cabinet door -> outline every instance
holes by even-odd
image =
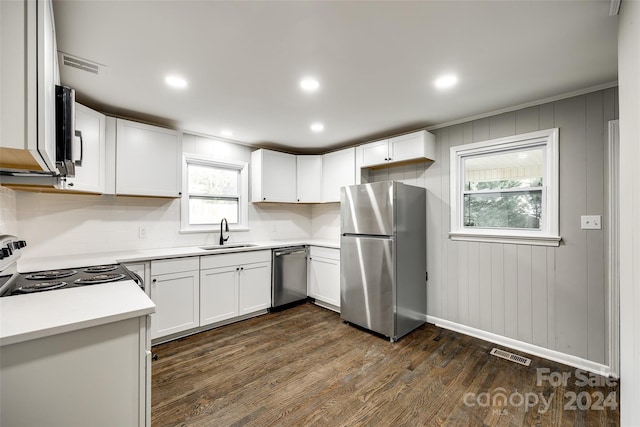
[[[180,133],[172,130],[142,124],[125,120],[117,119],[116,159],[116,194],[167,197],[179,197],[180,193],[181,169],[181,158],[182,154]]]
[[[253,152],[251,157],[252,183],[252,202],[296,202],[296,156],[291,154],[283,153],[264,149],[260,149]]]
[[[156,313],[152,315],[151,335],[152,339],[191,329],[199,326],[199,275],[197,270],[184,272],[152,276],[151,298],[156,305]]]
[[[362,145],[361,149],[362,157],[362,162],[361,166],[365,167],[387,163],[389,159],[389,147],[388,140],[384,140],[378,141]]]
[[[410,160],[426,159],[435,160],[435,136],[427,131],[419,131],[408,134],[395,137],[389,139],[389,160],[392,162],[398,162]]]
[[[340,306],[340,261],[332,259],[312,256],[310,260],[309,277],[310,283],[309,288],[311,296],[319,300],[338,307]]]
[[[340,191],[341,187],[355,184],[355,148],[348,148],[323,155],[323,171],[322,176],[323,182],[322,186],[323,198],[323,202],[340,202]]]
[[[271,262],[264,263],[248,264],[240,266],[239,283],[239,315],[247,314],[271,307]]]
[[[297,201],[305,203],[317,203],[322,201],[322,155],[299,155],[297,158]]]
[[[0,116],[0,164],[2,168],[55,171],[55,85],[59,83],[56,41],[53,18],[53,8],[51,0],[38,1],[0,1],[0,47],[2,67],[0,74],[0,110],[4,112]]]
[[[200,274],[200,326],[206,325],[232,318],[238,316],[238,288],[237,284],[239,273],[238,267],[224,267],[215,269],[203,270]]]
[[[66,179],[65,189],[70,190],[95,193],[103,193],[105,180],[105,115],[90,109],[80,104],[76,104],[76,130],[81,131],[82,137],[80,150],[82,158],[82,164],[75,169],[75,177]]]
[[[56,153],[55,86],[60,84],[56,39],[52,1],[38,2],[38,110],[38,146],[41,151],[42,149],[55,160]],[[45,162],[47,157],[45,153]]]

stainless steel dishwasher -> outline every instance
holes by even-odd
[[[304,246],[286,247],[272,250],[273,271],[272,276],[272,309],[285,308],[297,302],[306,300],[307,296],[307,266],[308,248]]]

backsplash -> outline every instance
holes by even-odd
[[[17,213],[16,204],[16,193],[10,189],[0,186],[0,234],[7,234],[16,235],[18,232]]]
[[[327,204],[322,204],[312,205],[311,238],[316,239],[328,239],[338,241],[340,238],[340,203],[329,203]]]
[[[15,192],[18,222],[17,233],[30,244],[24,254],[28,258],[116,251],[213,244],[218,244],[219,233],[198,233],[180,234],[180,199],[170,199],[80,195]],[[311,208],[306,205],[280,205],[257,206],[249,204],[249,231],[231,231],[230,242],[288,239],[304,239],[308,237],[311,226]],[[145,228],[146,238],[140,238],[140,227]]]

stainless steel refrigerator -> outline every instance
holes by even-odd
[[[385,181],[341,188],[341,303],[341,318],[345,321],[383,335],[395,341],[426,322],[426,189],[393,181]]]

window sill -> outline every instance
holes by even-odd
[[[195,229],[191,228],[185,229],[180,229],[178,233],[183,234],[208,233],[220,233],[220,226],[212,228]],[[229,228],[230,232],[241,232],[250,231],[249,227],[243,226],[234,227],[230,225]]]
[[[451,240],[458,241],[467,241],[491,243],[515,244],[524,245],[545,246],[556,247],[560,245],[561,237],[559,236],[521,236],[482,234],[472,233],[450,232],[449,235]]]

